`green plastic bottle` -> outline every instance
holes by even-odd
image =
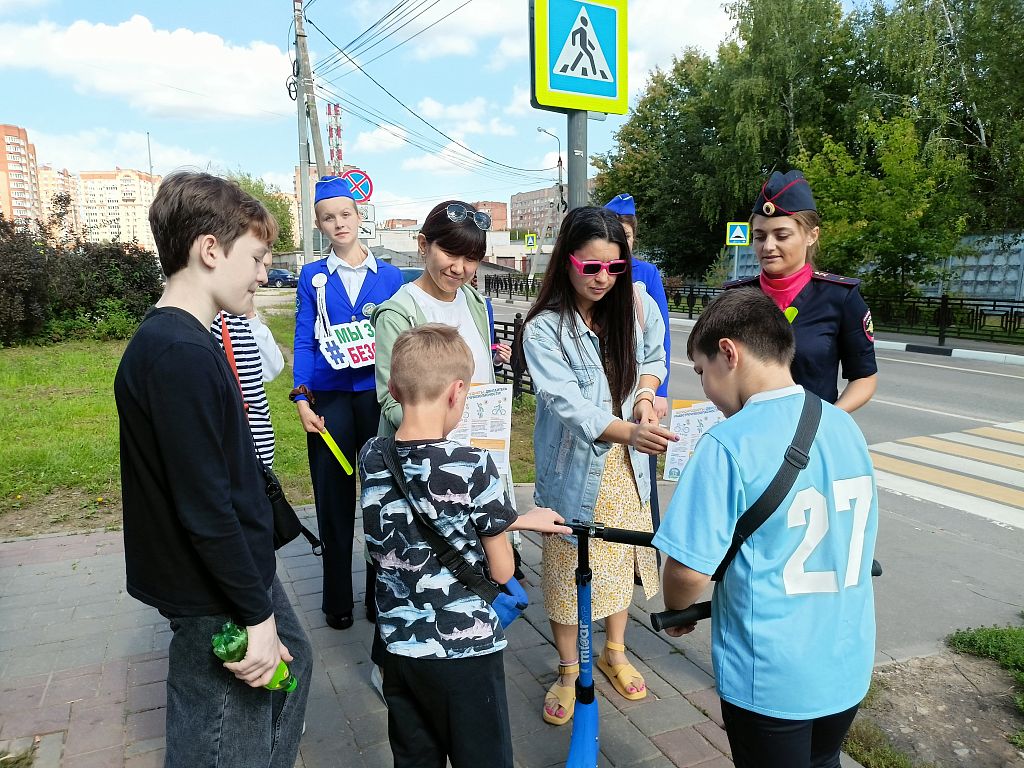
[[[214,654],[224,662],[235,662],[240,661],[245,657],[248,639],[246,629],[237,625],[231,621],[227,621],[219,632],[211,637]],[[282,690],[286,692],[291,692],[295,690],[298,684],[298,679],[291,674],[286,663],[282,660],[275,671],[271,679],[264,687],[269,690]]]

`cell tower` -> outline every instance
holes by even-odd
[[[340,104],[327,104],[327,113],[328,119],[327,130],[330,155],[330,164],[335,175],[340,176],[343,171],[342,133]]]

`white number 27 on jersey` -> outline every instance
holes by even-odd
[[[788,527],[806,526],[806,530],[803,538],[784,566],[783,577],[786,593],[790,595],[815,593],[838,592],[837,571],[805,571],[805,563],[815,549],[825,538],[829,531],[828,505],[825,496],[812,486],[797,493],[787,513]],[[855,587],[859,582],[862,566],[865,533],[873,498],[873,487],[870,475],[832,482],[832,494],[837,513],[853,512],[853,523],[843,587]]]

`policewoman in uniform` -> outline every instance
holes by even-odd
[[[315,186],[316,227],[332,241],[328,257],[303,266],[297,285],[294,354],[294,388],[291,394],[307,437],[307,449],[320,537],[323,543],[323,608],[328,626],[342,630],[353,626],[352,559],[357,477],[345,473],[318,432],[327,430],[353,465],[364,442],[376,435],[380,413],[376,398],[374,366],[334,368],[328,356],[337,352],[319,343],[330,339],[331,325],[370,320],[376,306],[390,298],[402,284],[401,271],[378,259],[358,241],[359,215],[348,181],[337,177],[323,177]],[[367,618],[373,618],[373,576],[367,569]]]
[[[727,282],[724,287],[757,286],[772,299],[791,322],[796,342],[796,353],[791,369],[795,382],[847,412],[853,412],[870,400],[876,389],[877,375],[871,314],[859,290],[859,280],[814,270],[813,262],[820,233],[820,221],[809,184],[800,171],[793,170],[784,174],[776,170],[765,183],[754,204],[751,219],[754,250],[761,268],[759,276]],[[848,383],[841,394],[836,386],[841,363],[843,377]]]

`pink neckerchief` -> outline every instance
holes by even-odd
[[[779,308],[784,311],[792,302],[802,289],[811,281],[812,273],[812,267],[809,263],[791,275],[780,277],[770,277],[762,271],[759,277],[760,285],[764,293],[773,299]]]

